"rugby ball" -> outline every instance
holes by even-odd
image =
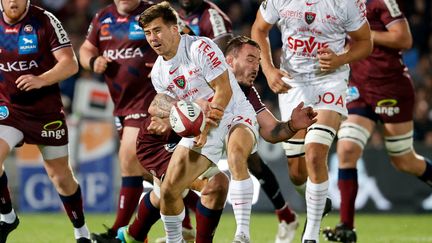
[[[205,126],[205,116],[199,105],[193,102],[181,100],[174,104],[170,111],[170,124],[172,128],[179,136],[184,137],[195,137],[199,135],[203,130]]]

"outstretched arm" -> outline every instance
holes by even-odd
[[[260,128],[259,132],[261,136],[268,142],[272,143],[276,143],[287,140],[296,134],[300,129],[305,129],[317,121],[316,117],[317,113],[310,107],[304,107],[304,103],[302,101],[293,111],[290,120],[286,122],[277,120],[274,116],[270,111],[266,109],[262,112],[258,113],[257,118]]]

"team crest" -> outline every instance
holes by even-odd
[[[186,85],[186,80],[184,76],[182,75],[180,76],[175,78],[173,81],[176,86],[181,89],[184,89]]]
[[[310,25],[310,24],[314,22],[316,15],[315,13],[311,12],[305,12],[305,19],[306,23]]]

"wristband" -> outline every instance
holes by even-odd
[[[94,56],[90,58],[89,62],[89,66],[92,71],[94,71],[94,66],[95,62],[98,57],[99,56]]]

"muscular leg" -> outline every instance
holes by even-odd
[[[251,152],[255,143],[255,138],[251,130],[243,124],[239,124],[232,129],[229,136],[227,148],[228,162],[232,178],[230,186],[230,196],[237,225],[236,233],[235,235],[240,237],[242,235],[248,238],[250,234],[249,229],[250,216],[252,204],[253,192],[253,183],[248,172],[247,163],[247,159]]]
[[[283,142],[283,146],[285,153],[287,157],[288,167],[288,174],[292,183],[293,183],[297,191],[300,195],[304,197],[305,193],[306,182],[308,174],[307,173],[306,164],[304,156],[304,139],[306,132],[305,130],[301,130],[295,134],[292,138],[287,141]]]
[[[143,175],[150,175],[147,181],[151,181],[151,175],[143,169],[143,168],[139,163],[136,157],[136,139],[138,135],[139,129],[136,127],[124,126],[119,151],[119,157],[121,177],[121,183],[115,220],[111,229],[112,232],[116,232],[119,228],[128,224],[135,210],[139,200],[139,198],[143,190],[142,182],[143,180]]]
[[[324,211],[325,204],[328,192],[328,179],[327,158],[329,149],[340,123],[340,115],[334,111],[326,110],[318,110],[318,122],[310,127],[305,138],[305,156],[308,175],[309,176],[306,185],[307,222],[302,240],[318,240],[322,215]]]
[[[54,186],[59,194],[66,212],[75,229],[74,230],[76,239],[83,238],[89,238],[90,236],[89,232],[85,223],[85,220],[83,208],[83,203],[81,191],[80,187],[76,179],[73,174],[72,170],[68,162],[68,156],[52,159],[45,159],[44,165],[48,175]]]
[[[184,217],[184,206],[182,196],[183,191],[190,186],[195,179],[205,171],[212,164],[209,160],[203,156],[180,145],[178,145],[171,158],[164,180],[161,185],[161,200],[160,204],[161,210],[161,219],[163,220],[168,242],[179,242],[182,238],[181,223]]]
[[[417,177],[424,182],[430,186],[432,186],[432,167],[430,163],[430,160],[424,157],[417,154],[416,153],[412,146],[413,141],[412,136],[413,125],[412,121],[401,123],[384,123],[384,134],[386,141],[386,147],[392,163],[394,167],[400,171],[413,175]]]

